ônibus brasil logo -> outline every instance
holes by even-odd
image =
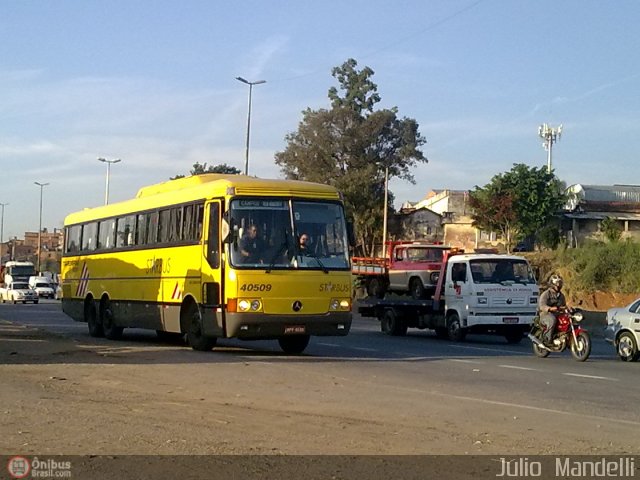
[[[31,466],[29,461],[27,458],[20,456],[15,456],[9,459],[7,467],[8,471],[12,478],[19,479],[25,478],[29,474],[31,470]]]

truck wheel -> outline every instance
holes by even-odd
[[[402,336],[406,335],[408,327],[406,323],[403,319],[396,314],[394,310],[388,308],[384,313],[381,322],[381,328],[382,332],[388,335],[395,336]]]
[[[448,339],[448,333],[447,328],[441,327],[437,327],[436,326],[435,331],[437,338],[442,339]]]
[[[515,329],[513,330],[508,330],[504,335],[507,342],[507,343],[512,344],[516,344],[520,343],[524,336],[522,331],[519,329]]]
[[[425,298],[425,289],[422,282],[419,278],[413,278],[410,282],[409,288],[411,293],[412,298],[415,300],[420,300]]]
[[[463,341],[466,335],[466,330],[461,327],[460,321],[459,317],[457,313],[452,313],[448,318],[447,324],[447,328],[448,336],[451,341],[458,342]]]

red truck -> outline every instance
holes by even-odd
[[[384,298],[386,293],[396,293],[409,294],[416,300],[430,297],[434,292],[443,260],[443,253],[451,248],[442,245],[416,241],[389,241],[385,243],[386,248],[385,257],[352,257],[352,273],[357,277],[369,296]]]

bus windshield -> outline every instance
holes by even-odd
[[[233,231],[233,240],[230,246],[230,260],[233,267],[256,269],[317,269],[326,270],[349,269],[348,244],[343,207],[337,202],[308,201],[278,198],[250,198],[244,197],[234,199],[230,202],[229,213],[230,224]]]

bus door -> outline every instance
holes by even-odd
[[[205,207],[205,220],[203,236],[203,254],[205,260],[202,264],[201,273],[201,303],[203,307],[203,326],[207,335],[219,337],[224,336],[223,291],[223,268],[221,242],[221,222],[222,200],[214,200],[207,203]]]

